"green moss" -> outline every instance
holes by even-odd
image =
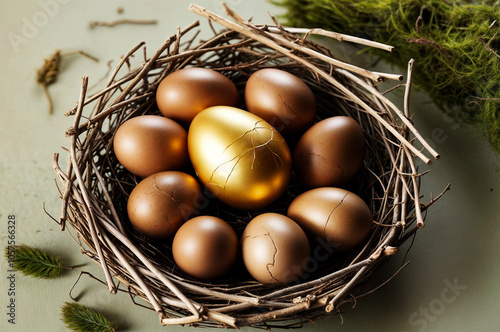
[[[409,58],[417,59],[414,75],[414,84],[427,92],[439,108],[451,115],[458,121],[464,121],[476,125],[479,135],[488,139],[496,152],[500,154],[500,58],[495,52],[500,52],[500,23],[491,26],[492,22],[500,20],[500,7],[496,1],[418,0],[319,0],[270,0],[275,4],[286,7],[287,13],[281,18],[284,25],[300,27],[319,27],[329,30],[358,36],[392,45],[396,48],[394,54],[373,49],[367,50],[402,68],[406,68]]]

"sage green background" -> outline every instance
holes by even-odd
[[[73,120],[62,115],[78,101],[81,76],[89,76],[90,86],[98,81],[107,70],[106,62],[113,59],[116,65],[119,57],[143,39],[150,55],[178,26],[183,27],[200,18],[205,28],[207,21],[188,11],[188,1],[120,1],[34,0],[12,1],[1,0],[0,8],[0,244],[6,246],[8,215],[16,215],[16,242],[46,249],[59,255],[68,265],[87,264],[52,281],[36,280],[16,273],[16,325],[8,324],[8,267],[4,259],[0,264],[0,331],[12,332],[39,331],[66,331],[58,316],[62,303],[70,300],[68,293],[82,269],[102,278],[100,270],[83,256],[71,237],[45,214],[43,207],[53,216],[59,217],[60,205],[52,165],[53,152],[62,152],[61,162],[66,163],[66,156],[61,147],[69,145],[64,133]],[[426,227],[419,232],[406,260],[410,262],[392,281],[374,293],[359,299],[353,309],[347,309],[343,315],[305,326],[303,331],[497,331],[499,326],[500,274],[500,194],[498,162],[483,141],[473,140],[474,132],[470,127],[439,112],[427,99],[425,95],[416,93],[412,98],[412,111],[417,128],[443,156],[429,167],[430,173],[423,177],[422,191],[424,203],[450,183],[452,188],[426,215]],[[121,331],[193,331],[188,327],[161,327],[155,313],[134,305],[126,294],[110,295],[105,287],[85,275],[73,292],[82,303],[101,310],[116,322]],[[40,87],[35,82],[35,71],[56,48],[65,51],[84,50],[102,60],[97,64],[82,56],[64,59],[58,83],[50,87],[56,109],[51,117],[47,113],[47,102]],[[228,4],[241,15],[260,23],[272,23],[267,13],[280,14],[284,9],[274,7],[264,0],[228,0]],[[120,18],[157,19],[159,23],[153,26],[122,26],[89,30],[86,25],[92,20],[112,20]],[[407,245],[394,257],[376,280],[381,283],[394,273],[404,261]],[[219,0],[199,0],[195,3],[221,14]],[[349,48],[338,48],[336,42],[331,42],[338,55],[348,60],[354,58]],[[116,11],[121,5],[125,11],[120,16]],[[406,72],[395,68],[383,70]],[[401,97],[394,98],[401,106]]]

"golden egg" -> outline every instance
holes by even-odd
[[[279,198],[285,190],[291,175],[291,154],[288,146],[280,133],[268,123],[259,117],[246,111],[237,108],[225,106],[216,106],[205,109],[194,118],[188,132],[188,152],[195,170],[200,180],[214,196],[226,204],[236,208],[245,209],[257,209],[267,206]]]

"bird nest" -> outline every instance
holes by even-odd
[[[275,21],[275,25],[259,25],[246,21],[226,7],[229,19],[224,18],[193,4],[189,9],[208,19],[213,36],[200,40],[197,22],[177,31],[152,55],[148,57],[145,44],[141,42],[122,57],[101,91],[87,95],[88,80],[84,76],[78,104],[67,114],[75,120],[66,133],[69,138],[68,161],[65,171],[59,165],[58,154],[54,154],[54,168],[61,182],[59,190],[62,201],[60,223],[73,237],[86,255],[102,268],[104,281],[112,294],[120,290],[130,293],[133,302],[157,311],[162,325],[188,324],[192,326],[231,327],[253,326],[257,327],[290,326],[340,313],[344,305],[375,289],[373,273],[424,225],[425,212],[438,198],[431,198],[428,203],[422,203],[419,187],[422,176],[416,166],[419,159],[427,164],[439,156],[422,138],[412,124],[408,110],[412,64],[409,60],[407,83],[396,85],[405,92],[404,104],[401,110],[379,91],[378,85],[385,80],[403,80],[402,75],[373,72],[338,60],[324,47],[310,40],[310,34],[322,34],[344,41],[392,50],[389,46],[317,29],[307,30],[284,28]],[[318,120],[337,115],[351,116],[362,126],[366,139],[366,150],[363,168],[351,188],[366,201],[372,213],[373,229],[366,244],[355,250],[339,254],[326,247],[313,248],[306,272],[299,282],[287,285],[265,285],[254,280],[237,265],[230,275],[220,280],[205,282],[189,277],[177,268],[171,254],[171,242],[147,240],[135,231],[128,220],[126,206],[129,194],[141,179],[122,168],[113,151],[113,138],[119,126],[128,119],[145,114],[160,114],[155,102],[155,93],[160,81],[175,70],[193,66],[213,69],[228,76],[242,92],[247,78],[255,71],[264,68],[278,68],[294,74],[308,84],[317,99]],[[209,205],[207,211],[230,223],[241,236],[241,227],[261,211],[242,211]],[[265,211],[281,212],[302,190],[293,176],[288,189],[280,200]],[[213,23],[224,25],[224,30],[215,31]],[[143,62],[136,67],[132,66],[133,61]],[[68,223],[77,235],[69,232]]]

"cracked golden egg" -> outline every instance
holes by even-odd
[[[200,186],[195,178],[187,173],[176,171],[167,171],[154,174],[147,177],[137,184],[130,194],[127,204],[127,210],[130,222],[139,233],[154,239],[164,239],[173,236],[183,223],[198,213],[197,207],[202,199],[202,195]]]
[[[366,203],[356,194],[344,189],[332,187],[323,187],[309,190],[296,197],[289,206],[287,215],[297,223],[309,234],[314,237],[318,237],[325,241],[330,247],[339,252],[350,250],[364,242],[368,237],[370,233],[372,225],[372,218],[370,210]]]
[[[246,227],[242,235],[241,242],[241,248],[244,264],[249,273],[259,282],[267,284],[288,283],[298,280],[303,274],[309,260],[311,251],[309,241],[305,233],[298,224],[291,219],[283,215],[275,213],[265,213],[259,215],[251,220]]]
[[[213,195],[223,202],[230,206],[241,209],[257,209],[267,206],[279,198],[285,190],[290,179],[291,173],[291,155],[288,145],[278,131],[265,121],[257,116],[246,111],[237,108],[224,106],[216,106],[205,109],[194,118],[188,132],[188,152],[193,166],[200,180]]]
[[[365,147],[364,135],[361,127],[356,120],[346,116],[335,116],[323,120],[315,124],[305,132],[298,142],[294,150],[293,156],[294,170],[301,182],[310,188],[325,187],[341,187],[346,185],[355,177],[362,167]]]

